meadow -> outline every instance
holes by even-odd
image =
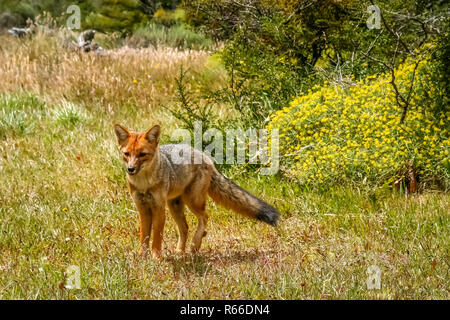
[[[393,188],[373,190],[364,186],[340,183],[326,190],[301,188],[284,175],[264,176],[233,166],[224,169],[224,173],[243,187],[280,209],[281,217],[276,228],[238,216],[209,202],[210,223],[200,253],[180,255],[174,254],[177,235],[173,219],[167,218],[162,261],[138,258],[138,216],[126,187],[125,175],[112,125],[118,122],[138,132],[158,122],[162,127],[162,143],[168,143],[170,134],[181,125],[169,110],[175,107],[175,81],[181,65],[189,69],[189,90],[215,89],[225,84],[226,76],[221,67],[211,63],[207,51],[181,51],[169,48],[145,49],[119,48],[104,55],[76,53],[56,37],[41,33],[30,39],[18,39],[4,36],[0,38],[0,299],[450,299],[450,197],[448,192],[431,189],[412,194]],[[81,289],[65,289],[66,270],[71,265],[80,266]],[[376,266],[380,270],[381,289],[369,289],[367,283],[369,266]],[[213,112],[224,119],[232,118],[225,106],[218,106]],[[187,213],[191,239],[196,221],[192,213]]]

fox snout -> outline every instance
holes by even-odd
[[[130,154],[129,152],[125,152],[124,156],[123,154],[123,158],[125,165],[127,174],[132,175],[136,174],[140,171],[141,167],[146,160],[147,159],[143,159],[143,157],[139,157],[136,155]]]
[[[126,173],[130,175],[133,175],[138,173],[140,169],[140,166],[126,164]]]

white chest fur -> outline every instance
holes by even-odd
[[[138,191],[143,192],[147,191],[152,185],[151,178],[150,176],[145,173],[147,172],[140,172],[137,174],[132,176],[128,175],[127,174],[127,179],[129,183],[133,185]]]

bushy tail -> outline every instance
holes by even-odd
[[[213,201],[227,208],[251,218],[257,219],[272,225],[276,225],[279,214],[278,210],[260,199],[254,196],[221,174],[216,169],[214,171],[209,189],[209,194]]]

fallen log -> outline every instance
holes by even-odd
[[[14,27],[10,29],[9,28],[8,33],[14,36],[21,37],[25,36],[31,33],[31,29],[29,28],[20,28]]]
[[[94,30],[86,30],[78,37],[78,41],[77,44],[78,48],[84,52],[88,52],[93,51],[98,53],[102,53],[104,50],[103,48],[93,41],[96,31]]]

